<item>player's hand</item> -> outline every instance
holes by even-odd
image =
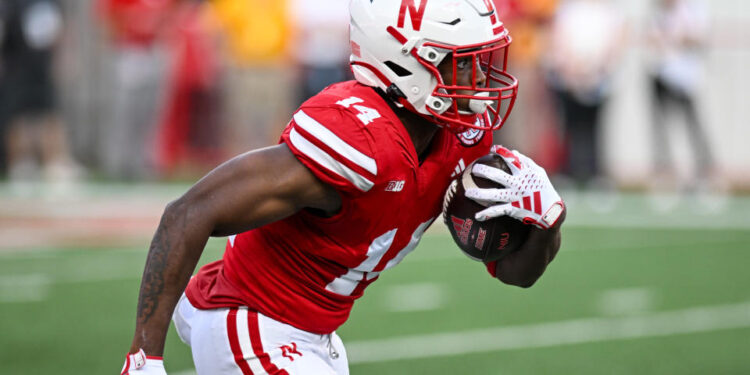
[[[502,157],[510,169],[511,175],[500,169],[478,163],[473,165],[471,173],[475,176],[487,179],[503,185],[505,188],[471,188],[466,191],[465,196],[489,207],[474,215],[477,220],[484,221],[497,217],[508,215],[522,221],[527,224],[532,224],[543,229],[547,229],[555,225],[566,208],[564,203],[552,185],[544,169],[539,166],[531,159],[515,150],[511,151],[501,146],[492,147],[492,152]]]
[[[126,357],[125,363],[121,372],[121,375],[127,375],[131,374],[134,375],[138,374],[147,375],[167,375],[163,363],[163,358],[161,357],[146,356],[145,352],[141,348],[137,353],[131,354],[127,354]]]

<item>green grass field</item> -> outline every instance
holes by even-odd
[[[446,233],[428,232],[417,250],[398,267],[383,274],[356,305],[349,321],[338,331],[347,346],[353,374],[750,374],[750,231],[747,222],[734,229],[644,225],[593,226],[572,214],[564,230],[563,249],[537,285],[526,290],[503,285],[490,278],[481,266],[460,254]],[[139,281],[145,257],[145,246],[136,248],[49,248],[0,253],[0,374],[113,374],[118,372],[131,339]],[[170,374],[193,374],[189,349],[170,331],[166,353],[166,366]],[[210,241],[202,263],[221,257],[223,239]],[[747,219],[746,213],[733,220]]]

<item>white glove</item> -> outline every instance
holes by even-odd
[[[511,170],[511,175],[500,169],[481,164],[475,163],[470,172],[475,176],[483,178],[502,184],[506,188],[467,188],[465,196],[483,205],[489,207],[475,214],[476,220],[483,221],[502,216],[509,216],[544,229],[554,226],[565,209],[564,203],[552,185],[544,169],[539,166],[531,159],[515,150],[511,151],[501,146],[493,146],[492,152],[502,157]]]
[[[127,354],[125,363],[121,372],[121,375],[137,374],[150,375],[166,375],[162,357],[147,356],[141,348],[137,353],[131,354]]]

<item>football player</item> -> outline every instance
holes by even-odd
[[[190,346],[198,374],[349,374],[345,349],[335,330],[347,320],[353,303],[382,272],[396,265],[416,247],[425,230],[440,214],[444,191],[464,166],[491,151],[492,131],[500,128],[511,109],[518,83],[506,70],[509,36],[489,0],[351,0],[351,67],[357,80],[333,84],[306,102],[294,113],[278,145],[244,153],[216,168],[165,209],[148,254],[139,296],[135,334],[122,374],[165,374],[161,356],[169,323],[173,318],[179,337]],[[505,189],[481,189],[472,193],[476,199],[498,202],[478,216],[479,220],[508,214],[538,225],[520,250],[487,267],[491,273],[505,283],[526,287],[534,283],[557,252],[564,209],[543,217],[560,200],[542,170],[520,154],[502,150],[503,156],[515,159],[526,177],[540,181],[532,187],[513,182]],[[209,236],[229,236],[223,259],[206,265],[190,278]],[[528,211],[493,198],[529,191],[541,192],[545,209]],[[510,178],[489,169],[479,172],[498,181]]]

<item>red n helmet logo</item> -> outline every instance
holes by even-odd
[[[402,0],[399,15],[397,26],[399,28],[403,28],[405,23],[405,17],[408,10],[411,21],[412,28],[416,31],[420,31],[422,21],[428,0],[421,0],[418,9],[415,4],[415,0]]]

